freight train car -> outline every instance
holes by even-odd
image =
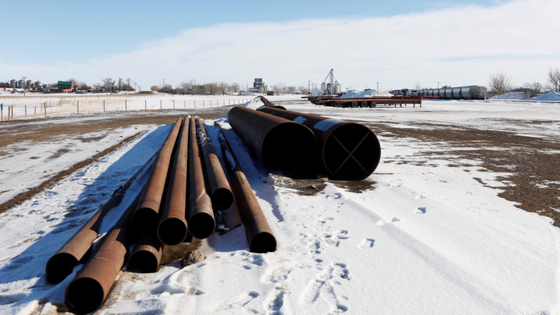
[[[473,85],[473,86],[456,87],[435,89],[422,89],[418,91],[420,96],[436,96],[442,99],[477,99],[481,100],[486,99],[487,91],[487,87]]]

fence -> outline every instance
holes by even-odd
[[[137,111],[158,110],[181,109],[192,109],[211,108],[240,105],[244,104],[256,98],[207,99],[195,99],[165,98],[150,97],[146,98],[117,96],[103,99],[100,97],[74,97],[70,98],[64,97],[59,99],[55,98],[41,98],[39,103],[31,98],[4,99],[0,111],[1,121],[26,118],[34,118],[73,114],[94,113],[125,111]],[[9,105],[9,103],[20,103],[17,105]],[[275,102],[283,99],[274,99]]]

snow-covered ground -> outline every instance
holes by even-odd
[[[249,252],[243,226],[223,235],[213,234],[201,247],[207,260],[182,269],[178,262],[167,264],[154,274],[121,273],[99,314],[415,314],[557,314],[560,310],[560,229],[551,225],[551,219],[521,210],[514,203],[498,197],[499,174],[481,170],[473,160],[470,166],[448,166],[448,160],[433,158],[428,165],[394,162],[426,159],[416,154],[428,146],[435,151],[444,145],[378,134],[382,149],[382,160],[375,172],[365,180],[368,188],[356,193],[343,188],[335,181],[326,181],[325,189],[313,195],[302,196],[285,184],[289,179],[267,173],[260,163],[254,160],[234,132],[227,135],[279,243],[275,253],[255,254]],[[22,204],[0,215],[0,314],[55,314],[65,310],[64,291],[79,268],[62,283],[54,285],[45,282],[44,267],[48,259],[110,195],[140,167],[162,144],[171,126],[143,126],[145,134],[99,161],[80,170]],[[293,110],[364,122],[382,122],[393,127],[424,128],[429,124],[502,131],[538,138],[560,139],[560,106],[554,104],[489,102],[485,101],[426,101],[421,108],[335,108],[301,104],[282,104]],[[15,186],[41,176],[46,167],[29,158],[48,149],[45,143],[17,143],[27,151],[13,150],[13,156],[20,156],[19,165],[0,163],[0,185]],[[83,159],[119,141],[119,137],[104,137],[103,141],[89,142],[87,148],[77,147],[74,159]],[[518,121],[549,121],[528,129]],[[206,121],[211,138],[217,136],[212,121]],[[122,129],[122,134],[132,134],[139,131],[131,127]],[[141,185],[136,183],[130,193],[138,193]],[[225,128],[229,128],[226,118],[218,118]],[[71,116],[68,120],[78,122],[83,117]],[[70,159],[57,162],[70,165]]]
[[[72,94],[66,93],[42,95],[29,93],[24,97],[22,93],[17,95],[7,94],[0,94],[0,103],[4,105],[3,115],[4,119],[8,119],[8,106],[13,106],[13,114],[15,119],[23,119],[45,117],[44,106],[46,102],[48,117],[67,115],[90,113],[100,113],[104,112],[154,110],[184,109],[218,107],[244,104],[257,96],[207,95],[186,95],[152,94]],[[297,99],[301,99],[301,95],[267,96],[270,101]]]

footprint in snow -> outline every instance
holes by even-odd
[[[417,207],[414,212],[420,214],[425,214],[426,212],[426,207]]]
[[[375,240],[373,239],[363,239],[358,246],[358,248],[362,249],[362,250],[370,248],[372,248],[374,245]]]
[[[326,195],[326,198],[329,199],[333,200],[338,199],[339,199],[343,196],[339,193],[333,193],[335,194],[330,194]]]
[[[239,308],[245,306],[260,295],[258,292],[252,291],[248,291],[250,292],[244,292],[237,296],[231,299],[225,301],[220,304],[216,309],[216,311],[221,311]]]

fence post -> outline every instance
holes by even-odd
[[[36,106],[34,106],[34,114],[36,114]]]
[[[125,111],[127,111],[127,100],[125,100]]]
[[[194,100],[194,108],[196,108],[196,100]]]
[[[79,108],[79,100],[77,100],[77,114],[79,114],[80,113]]]
[[[147,100],[145,100],[145,110],[147,110]]]
[[[46,119],[47,116],[47,102],[45,102],[44,105],[44,115]]]
[[[3,109],[3,104],[4,103],[0,104],[0,109],[1,115],[0,113],[1,119],[0,121],[2,121],[4,120]]]
[[[103,100],[103,110],[105,113],[106,109],[106,100]]]
[[[203,99],[203,109],[205,106],[205,101]]]
[[[160,109],[164,108],[162,106],[162,100],[160,100]]]
[[[186,108],[186,99],[184,102],[184,108]]]
[[[173,100],[173,109],[175,109],[175,100]]]
[[[27,105],[25,105],[25,116],[27,116]]]

